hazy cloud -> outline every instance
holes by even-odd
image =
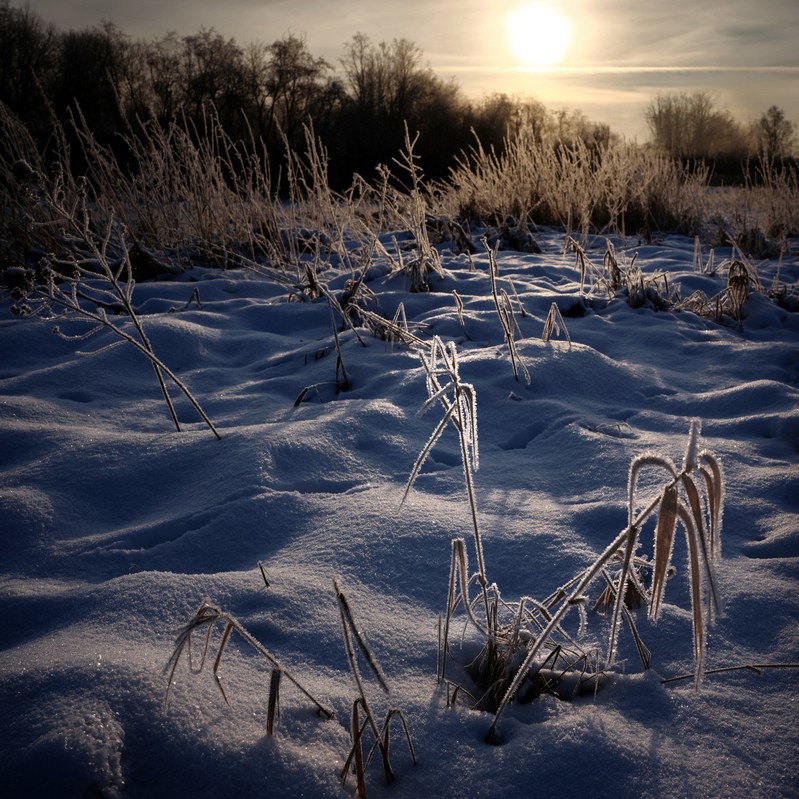
[[[774,103],[782,106],[791,118],[799,119],[799,21],[795,0],[667,0],[643,3],[638,0],[560,0],[553,4],[573,21],[573,43],[568,63],[574,70],[543,75],[512,69],[503,32],[503,16],[522,0],[440,0],[168,0],[30,0],[32,9],[61,28],[81,28],[109,18],[131,36],[147,38],[173,30],[182,35],[194,34],[200,27],[212,28],[243,43],[254,40],[270,43],[288,33],[305,34],[310,51],[337,65],[345,43],[359,30],[377,41],[406,37],[421,47],[430,66],[444,77],[454,76],[467,94],[478,95],[492,91],[535,95],[548,104],[579,106],[591,116],[610,121],[640,119],[635,132],[642,133],[640,118],[643,106],[658,91],[705,89],[717,91],[730,110],[741,116],[752,116]],[[762,71],[763,67],[793,67],[794,73]]]

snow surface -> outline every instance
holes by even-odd
[[[349,748],[349,712],[356,692],[348,670],[332,583],[337,575],[391,687],[388,700],[368,681],[378,715],[398,706],[407,716],[419,761],[414,767],[398,734],[391,751],[397,782],[387,787],[376,762],[366,772],[370,797],[799,797],[798,670],[737,671],[707,676],[698,694],[689,680],[663,685],[660,679],[693,671],[684,541],[678,541],[662,619],[652,626],[640,611],[639,628],[653,655],[653,670],[643,674],[627,630],[621,632],[621,663],[599,694],[567,703],[551,697],[511,707],[500,722],[503,746],[483,743],[491,716],[447,703],[436,681],[437,618],[445,608],[451,539],[462,535],[472,547],[457,437],[451,428],[438,443],[402,509],[399,502],[412,465],[440,417],[415,414],[427,397],[419,353],[360,331],[365,348],[349,330],[340,335],[351,390],[336,394],[330,313],[326,302],[286,302],[285,290],[252,273],[196,269],[175,280],[138,284],[134,298],[155,350],[186,382],[223,435],[217,441],[182,398],[177,401],[185,432],[174,432],[148,362],[127,344],[108,349],[110,331],[79,344],[59,339],[44,319],[12,317],[7,295],[0,305],[0,647],[0,785],[3,797],[338,797],[354,791],[337,778]],[[580,299],[579,272],[558,231],[541,232],[542,254],[499,253],[501,286],[510,278],[525,308],[518,347],[533,382],[515,381],[490,292],[486,256],[442,255],[447,275],[417,295],[377,265],[368,284],[388,318],[402,301],[414,331],[458,342],[463,379],[475,385],[478,401],[480,460],[476,486],[488,573],[508,601],[526,595],[543,598],[590,563],[626,524],[626,483],[630,459],[649,450],[681,460],[691,418],[702,419],[702,446],[716,453],[726,472],[727,498],[719,579],[726,612],[709,635],[706,667],[799,662],[799,317],[759,294],[749,298],[742,330],[689,313],[633,309],[622,298],[585,305]],[[177,633],[205,597],[232,614],[318,697],[337,711],[334,720],[319,718],[303,695],[284,684],[276,736],[265,736],[269,665],[234,636],[220,667],[229,705],[215,686],[210,665],[197,675],[182,661],[165,708],[166,667]],[[667,272],[671,286],[717,294],[725,279],[692,272],[693,241],[671,235],[655,245],[616,241],[647,272]],[[563,311],[573,344],[540,337],[552,301]],[[780,267],[780,281],[796,287],[799,259],[789,256]],[[591,615],[588,640],[605,641],[607,619]],[[768,287],[778,266],[766,261],[758,269]],[[600,264],[605,241],[590,242],[591,259]],[[183,307],[197,287],[203,306],[168,312]],[[452,290],[464,301],[464,327],[458,319]],[[340,292],[347,275],[326,275]],[[314,385],[303,403],[293,406],[301,389]]]

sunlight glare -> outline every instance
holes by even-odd
[[[506,20],[507,39],[511,51],[516,58],[526,65],[536,67],[545,67],[553,65],[560,61],[565,55],[571,39],[571,25],[568,19],[544,3],[537,3],[522,6],[511,13]]]

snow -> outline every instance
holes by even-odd
[[[797,797],[797,668],[708,674],[697,693],[691,679],[663,684],[661,679],[692,672],[691,616],[684,541],[678,540],[662,618],[653,626],[639,610],[639,630],[653,654],[652,670],[643,673],[626,627],[608,687],[568,703],[550,696],[510,707],[499,723],[502,746],[483,742],[492,717],[459,703],[447,708],[445,688],[436,684],[437,623],[446,601],[452,538],[464,537],[474,558],[458,439],[452,427],[438,441],[402,508],[399,503],[414,461],[441,417],[417,412],[427,397],[419,351],[382,341],[363,329],[339,334],[351,390],[335,391],[336,357],[327,302],[287,302],[286,290],[251,272],[194,269],[174,280],[139,283],[133,297],[155,352],[184,380],[222,434],[218,441],[182,398],[175,399],[184,432],[175,432],[147,360],[107,330],[82,343],[61,340],[44,319],[12,316],[7,295],[0,298],[0,512],[3,553],[0,568],[0,699],[0,783],[5,797],[339,797],[355,792],[352,778],[342,789],[338,774],[350,749],[349,716],[354,696],[332,584],[336,575],[392,690],[388,698],[366,677],[370,697],[381,720],[390,704],[406,714],[419,763],[414,765],[397,730],[390,753],[397,780],[388,787],[376,761],[366,771],[369,797],[523,797],[534,795],[641,797]],[[588,565],[625,526],[628,465],[635,456],[652,451],[681,462],[692,418],[702,419],[701,446],[717,454],[727,477],[722,560],[717,568],[725,614],[710,631],[705,668],[799,662],[799,317],[764,295],[751,295],[741,325],[728,318],[721,325],[684,310],[633,309],[622,298],[582,298],[574,254],[564,254],[562,233],[543,229],[540,254],[499,252],[500,286],[514,288],[525,309],[516,343],[532,383],[515,380],[491,294],[485,253],[468,258],[441,250],[445,276],[432,278],[432,292],[411,295],[402,278],[375,267],[367,283],[388,319],[401,303],[417,336],[457,342],[462,378],[477,390],[480,458],[475,484],[489,577],[509,601],[528,595],[543,598]],[[178,632],[205,598],[233,616],[337,717],[328,721],[292,686],[283,685],[276,735],[266,736],[270,665],[234,635],[219,666],[228,704],[213,681],[211,662],[196,674],[181,660],[166,704],[167,666]],[[693,271],[693,241],[670,235],[652,246],[616,239],[615,248],[648,274],[667,273],[670,286],[714,296],[726,279]],[[552,302],[561,309],[571,340],[540,338]],[[799,257],[784,257],[778,278],[796,291]],[[589,613],[588,639],[604,642],[608,619]],[[769,260],[757,266],[763,286],[770,286],[778,266]],[[595,238],[587,247],[593,262],[601,263],[606,241]],[[348,275],[329,272],[323,278],[339,293]],[[465,304],[461,325],[452,290]],[[196,288],[201,302],[186,305]]]

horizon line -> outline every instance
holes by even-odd
[[[517,66],[444,65],[436,68],[440,70],[467,72],[495,72],[499,71],[519,73],[546,74],[571,74],[575,75],[649,73],[743,73],[799,75],[799,66],[724,66],[720,65],[690,66],[655,66],[651,65],[629,66],[582,66],[578,67],[560,66]]]

